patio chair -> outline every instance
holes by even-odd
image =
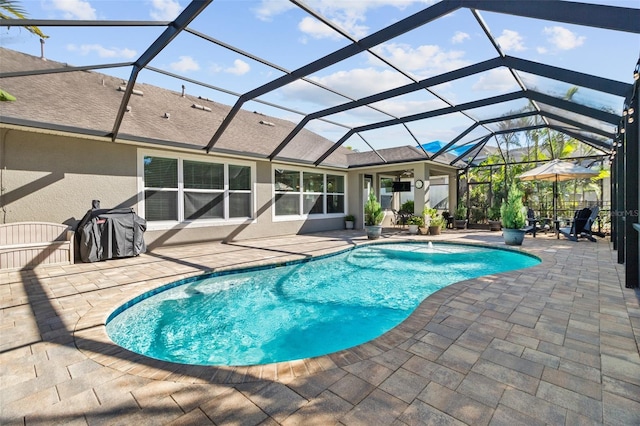
[[[453,229],[454,219],[452,215],[447,211],[444,211],[442,214],[443,219],[446,221],[446,228],[451,229]]]
[[[391,223],[393,227],[396,227],[399,223],[399,215],[397,210],[393,209],[391,209],[393,216],[391,219]]]
[[[559,228],[558,232],[573,241],[577,241],[582,237],[587,238],[589,241],[596,242],[596,240],[593,236],[592,226],[596,221],[599,213],[599,209],[596,205],[593,209],[585,208],[576,211],[570,227]],[[600,235],[598,232],[596,235]]]
[[[531,233],[534,238],[535,238],[537,230],[538,231],[542,230],[544,229],[538,226],[539,219],[535,218],[535,214],[533,209],[529,208],[527,210],[527,225],[524,227],[525,233]]]
[[[395,227],[399,225],[400,227],[404,227],[406,225],[407,219],[407,215],[406,213],[402,211],[398,211],[394,209],[391,209],[392,213],[393,213],[392,224]]]

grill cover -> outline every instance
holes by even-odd
[[[83,262],[94,262],[114,258],[133,257],[145,252],[146,248],[143,236],[146,226],[146,221],[135,213],[132,208],[105,209],[93,208],[87,212],[79,224],[77,231],[80,257]]]

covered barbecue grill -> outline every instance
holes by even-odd
[[[82,262],[93,262],[115,258],[132,257],[145,252],[146,248],[143,236],[146,229],[146,221],[137,215],[132,208],[100,209],[100,201],[94,200],[92,209],[87,212],[79,224],[76,235],[79,242],[79,251]]]

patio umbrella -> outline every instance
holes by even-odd
[[[527,181],[538,180],[553,181],[553,204],[554,220],[557,220],[557,182],[592,177],[599,174],[591,169],[569,162],[556,159],[523,173],[518,176],[519,180]]]

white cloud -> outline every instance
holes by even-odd
[[[496,68],[484,73],[472,87],[473,90],[482,91],[498,91],[505,92],[514,90],[520,88],[508,69],[504,68]]]
[[[152,8],[150,11],[150,15],[154,20],[163,21],[173,21],[179,14],[183,9],[181,5],[176,1],[172,0],[151,0],[151,4]]]
[[[456,32],[452,38],[451,41],[453,44],[457,44],[462,43],[466,40],[470,39],[470,35],[467,33],[459,31],[456,31]]]
[[[368,31],[368,27],[361,24],[364,19],[364,15],[357,15],[343,14],[343,15],[328,17],[328,19],[348,34],[356,38],[361,38],[367,35]],[[312,17],[304,17],[298,26],[300,31],[316,39],[327,38],[342,39],[341,35],[330,27]]]
[[[97,19],[96,11],[88,1],[80,0],[53,0],[53,7],[57,10],[63,12],[64,19],[94,20]]]
[[[537,53],[541,54],[545,54],[548,53],[548,49],[544,47],[541,46],[536,48]]]
[[[335,88],[341,93],[346,93],[352,96],[360,97],[370,95],[372,92],[371,82],[375,82],[375,92],[379,92],[408,83],[406,79],[394,71],[386,70],[381,71],[373,68],[359,68],[346,71],[340,71],[324,77],[313,79],[327,86]]]
[[[192,57],[188,56],[180,56],[179,61],[173,62],[170,65],[171,69],[181,72],[198,71],[200,68],[199,64]]]
[[[386,70],[380,70],[370,67],[337,72],[327,76],[311,78],[322,85],[334,88],[338,92],[346,94],[355,98],[361,98],[379,92],[397,87],[408,83],[409,81],[394,71]],[[323,107],[334,106],[345,102],[345,98],[337,98],[334,94],[324,91],[320,91],[314,86],[299,81],[288,85],[283,88],[283,95],[289,99]],[[389,113],[401,116],[410,115],[415,113],[443,107],[442,101],[435,99],[424,100],[393,98],[375,103],[375,106]],[[390,118],[365,107],[348,111],[340,115],[344,119],[348,116],[353,116],[355,121],[364,123],[373,120],[377,121]]]
[[[243,75],[249,72],[250,68],[249,64],[237,58],[234,62],[234,66],[225,69],[225,72],[237,75]]]
[[[511,51],[522,51],[526,49],[523,43],[523,39],[521,35],[516,31],[505,29],[500,36],[496,37],[496,40],[504,52]]]
[[[370,95],[374,92],[386,90],[407,83],[407,80],[397,73],[387,70],[381,71],[372,67],[366,68],[353,69],[348,71],[340,71],[326,76],[318,77],[311,77],[311,79],[323,85],[333,88],[340,93],[348,94],[353,97],[358,98]],[[338,97],[334,94],[323,90],[319,90],[313,85],[299,81],[287,85],[283,89],[283,94],[290,99],[294,99],[323,107],[330,106],[345,102],[345,99]],[[371,82],[375,82],[375,87],[372,86]]]
[[[130,59],[136,57],[137,53],[135,50],[126,48],[107,48],[98,44],[85,44],[81,45],[69,44],[67,46],[67,50],[77,52],[82,55],[88,55],[92,53],[97,53],[100,58],[123,58]]]
[[[363,24],[367,18],[367,12],[371,10],[386,7],[394,7],[401,10],[413,4],[418,3],[428,6],[436,2],[436,0],[378,0],[356,1],[332,0],[309,0],[304,2],[312,9],[328,19],[354,37],[361,38],[368,35],[369,27]],[[259,7],[254,8],[254,12],[258,18],[265,21],[270,20],[275,16],[286,12],[294,7],[291,3],[280,0],[262,0]],[[297,27],[305,34],[316,39],[329,37],[334,38],[336,33],[311,17],[304,17]],[[317,21],[312,23],[309,21]]]
[[[301,32],[310,36],[317,39],[328,38],[339,39],[343,37],[331,28],[323,23],[311,17],[305,17],[299,22],[298,27]]]
[[[381,45],[374,49],[374,51],[390,61],[391,63],[396,64],[404,69],[412,72],[422,78],[448,71],[468,65],[468,61],[463,59],[464,52],[452,50],[447,52],[436,45],[423,45],[416,48],[405,44],[386,43]]]
[[[577,34],[563,27],[557,26],[552,27],[544,27],[543,33],[548,36],[547,40],[557,49],[562,50],[570,50],[580,46],[584,43],[586,37],[577,35]]]
[[[209,72],[214,73],[222,72],[223,71],[223,67],[215,63],[212,63],[208,68]]]
[[[283,13],[289,10],[296,8],[294,4],[287,1],[275,0],[262,0],[260,6],[253,9],[254,12],[259,19],[265,21],[270,21],[273,17]]]
[[[375,103],[374,106],[390,114],[401,117],[412,115],[428,111],[439,109],[444,107],[442,100],[434,99],[423,101],[407,101],[405,100],[401,101],[392,98],[387,100]]]

